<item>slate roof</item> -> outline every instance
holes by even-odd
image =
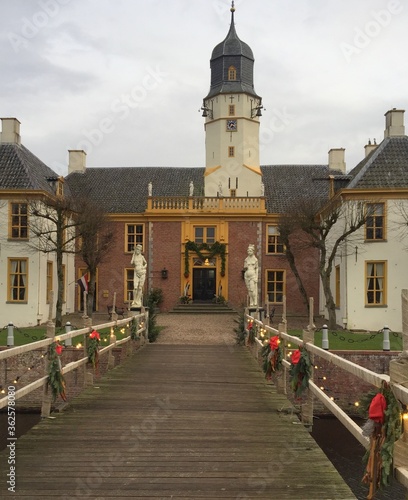
[[[382,188],[391,189],[408,187],[408,136],[402,136],[400,137],[392,137],[386,138],[379,144],[377,148],[373,151],[352,170],[348,173],[352,179],[347,188],[366,189],[377,189]]]
[[[21,190],[39,190],[54,193],[53,185],[46,179],[56,179],[60,176],[45,164],[25,147],[22,145],[5,143],[0,145],[0,189]]]
[[[311,197],[322,202],[328,200],[329,196],[330,184],[329,175],[341,175],[341,172],[334,171],[329,169],[328,165],[268,165],[261,167],[265,189],[266,205],[268,213],[285,213],[288,209],[293,201],[301,196]]]
[[[253,53],[249,45],[239,39],[235,29],[234,18],[234,13],[232,12],[230,28],[226,38],[215,47],[212,52],[211,60],[215,59],[222,56],[237,55],[241,55],[250,59],[253,61],[254,59]]]
[[[210,90],[204,101],[216,95],[224,93],[247,93],[259,98],[254,89],[253,74],[254,58],[253,53],[249,45],[239,39],[235,29],[234,20],[234,10],[232,10],[230,29],[225,39],[213,49],[210,62],[211,74],[211,79]],[[228,75],[228,70],[230,66],[235,66],[237,74],[236,80],[229,80]]]
[[[152,181],[152,196],[189,196],[189,183],[193,180],[194,188],[194,196],[202,195],[204,190],[204,168],[192,167],[111,167],[107,168],[87,168],[84,173],[74,172],[67,176],[66,180],[74,196],[83,197],[90,197],[94,202],[103,207],[107,213],[142,213],[147,207],[148,185]]]
[[[189,182],[194,182],[194,196],[202,195],[204,191],[204,175],[205,169],[200,167],[111,167],[107,168],[87,168],[84,173],[73,172],[65,180],[74,196],[89,197],[96,203],[103,207],[109,213],[141,213],[147,208],[148,184],[152,182],[152,196],[189,196]],[[272,213],[281,213],[285,211],[293,199],[298,197],[301,192],[323,201],[328,199],[329,189],[329,175],[336,173],[329,170],[328,165],[270,165],[261,167],[265,189],[267,212]]]

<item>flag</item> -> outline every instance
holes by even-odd
[[[81,289],[81,292],[88,292],[88,281],[87,276],[85,273],[77,282]]]

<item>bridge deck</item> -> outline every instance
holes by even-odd
[[[7,450],[1,453],[0,498],[67,498],[232,499],[351,499],[355,497],[304,427],[298,423],[297,419],[279,410],[290,405],[285,397],[277,394],[273,386],[267,384],[255,361],[244,347],[218,346],[192,346],[151,344],[136,353],[122,366],[116,368],[77,398],[68,410],[52,419],[44,420],[17,441],[16,494],[8,493],[5,478],[9,469],[6,463]]]

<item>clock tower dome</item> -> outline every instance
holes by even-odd
[[[231,25],[226,38],[213,49],[210,62],[211,76],[210,91],[204,99],[202,108],[205,119],[206,153],[205,188],[205,196],[217,196],[258,197],[263,196],[263,188],[259,157],[259,130],[262,105],[262,98],[255,93],[253,81],[254,58],[251,48],[239,39],[235,30],[234,17],[235,7],[232,1],[231,12]]]

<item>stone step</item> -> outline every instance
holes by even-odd
[[[176,314],[236,314],[236,311],[227,305],[225,304],[203,303],[195,303],[193,302],[188,304],[179,304],[174,307],[170,312]]]

